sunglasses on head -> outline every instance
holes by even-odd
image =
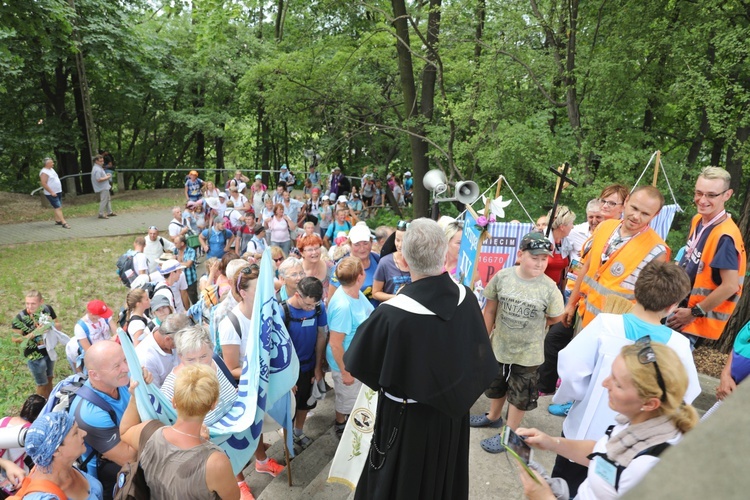
[[[405,231],[410,225],[410,223],[406,221],[402,220],[400,220],[397,225],[397,230],[401,231]]]
[[[240,282],[243,275],[250,275],[254,273],[259,273],[259,266],[256,264],[250,264],[249,266],[242,268],[238,274],[237,282],[236,287],[239,292],[240,289]]]
[[[657,378],[657,382],[662,393],[660,399],[662,403],[666,401],[666,390],[665,383],[658,364],[657,361],[655,352],[651,346],[651,337],[647,335],[637,340],[635,344],[641,348],[638,353],[638,359],[640,363],[645,365],[653,363]]]
[[[547,239],[541,239],[537,240],[531,240],[527,242],[524,246],[524,250],[538,250],[542,249],[547,250],[551,252],[553,251],[553,244]]]

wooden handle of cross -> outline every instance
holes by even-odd
[[[657,185],[658,174],[661,166],[661,162],[660,160],[661,154],[660,150],[657,150],[656,155],[654,173],[653,175],[652,186],[656,187]]]

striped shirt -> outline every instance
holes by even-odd
[[[204,419],[204,425],[209,426],[220,420],[231,408],[236,400],[238,395],[237,390],[213,360],[211,365],[215,368],[219,383],[219,397],[215,408],[208,413]],[[162,393],[167,399],[171,401],[174,395],[174,386],[176,377],[174,369],[166,378],[160,389]]]

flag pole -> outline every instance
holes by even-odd
[[[288,486],[292,487],[292,473],[291,460],[289,451],[287,443],[287,429],[283,427],[283,446],[287,469]]]

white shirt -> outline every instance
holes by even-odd
[[[575,225],[569,234],[566,239],[570,242],[573,248],[572,258],[580,260],[580,255],[583,245],[587,239],[591,236],[591,232],[589,230],[589,223],[587,221],[580,224]]]
[[[157,237],[156,241],[152,241],[149,236],[145,236],[146,244],[143,252],[146,256],[148,260],[149,270],[151,273],[157,269],[157,262],[162,253],[169,251],[175,254],[175,246],[168,238],[164,238],[161,236]]]
[[[137,275],[141,274],[141,271],[146,271],[146,274],[148,274],[148,270],[149,264],[148,259],[143,252],[137,252],[133,257],[133,265],[134,271]]]
[[[172,219],[168,225],[168,229],[170,237],[179,236],[184,226],[183,225],[181,220],[176,219]]]
[[[85,331],[77,321],[74,328],[74,338],[78,340],[89,339],[92,345],[98,341],[111,339],[111,332],[107,320],[100,317],[95,323],[91,323],[88,314],[81,318],[88,328],[88,339]]]
[[[146,368],[153,376],[153,383],[160,388],[167,376],[179,362],[178,358],[175,352],[167,353],[159,346],[154,338],[153,334],[148,334],[143,341],[139,343],[135,350],[142,366]]]
[[[57,173],[53,168],[43,168],[39,175],[45,174],[48,176],[47,183],[48,187],[54,191],[49,193],[45,188],[44,193],[46,195],[56,195],[62,191],[61,182]]]
[[[237,317],[242,333],[242,338],[238,334],[229,317],[225,317],[219,324],[219,339],[220,345],[240,345],[240,361],[245,355],[247,338],[251,330],[251,324],[250,319],[246,318],[237,305],[230,311]]]

